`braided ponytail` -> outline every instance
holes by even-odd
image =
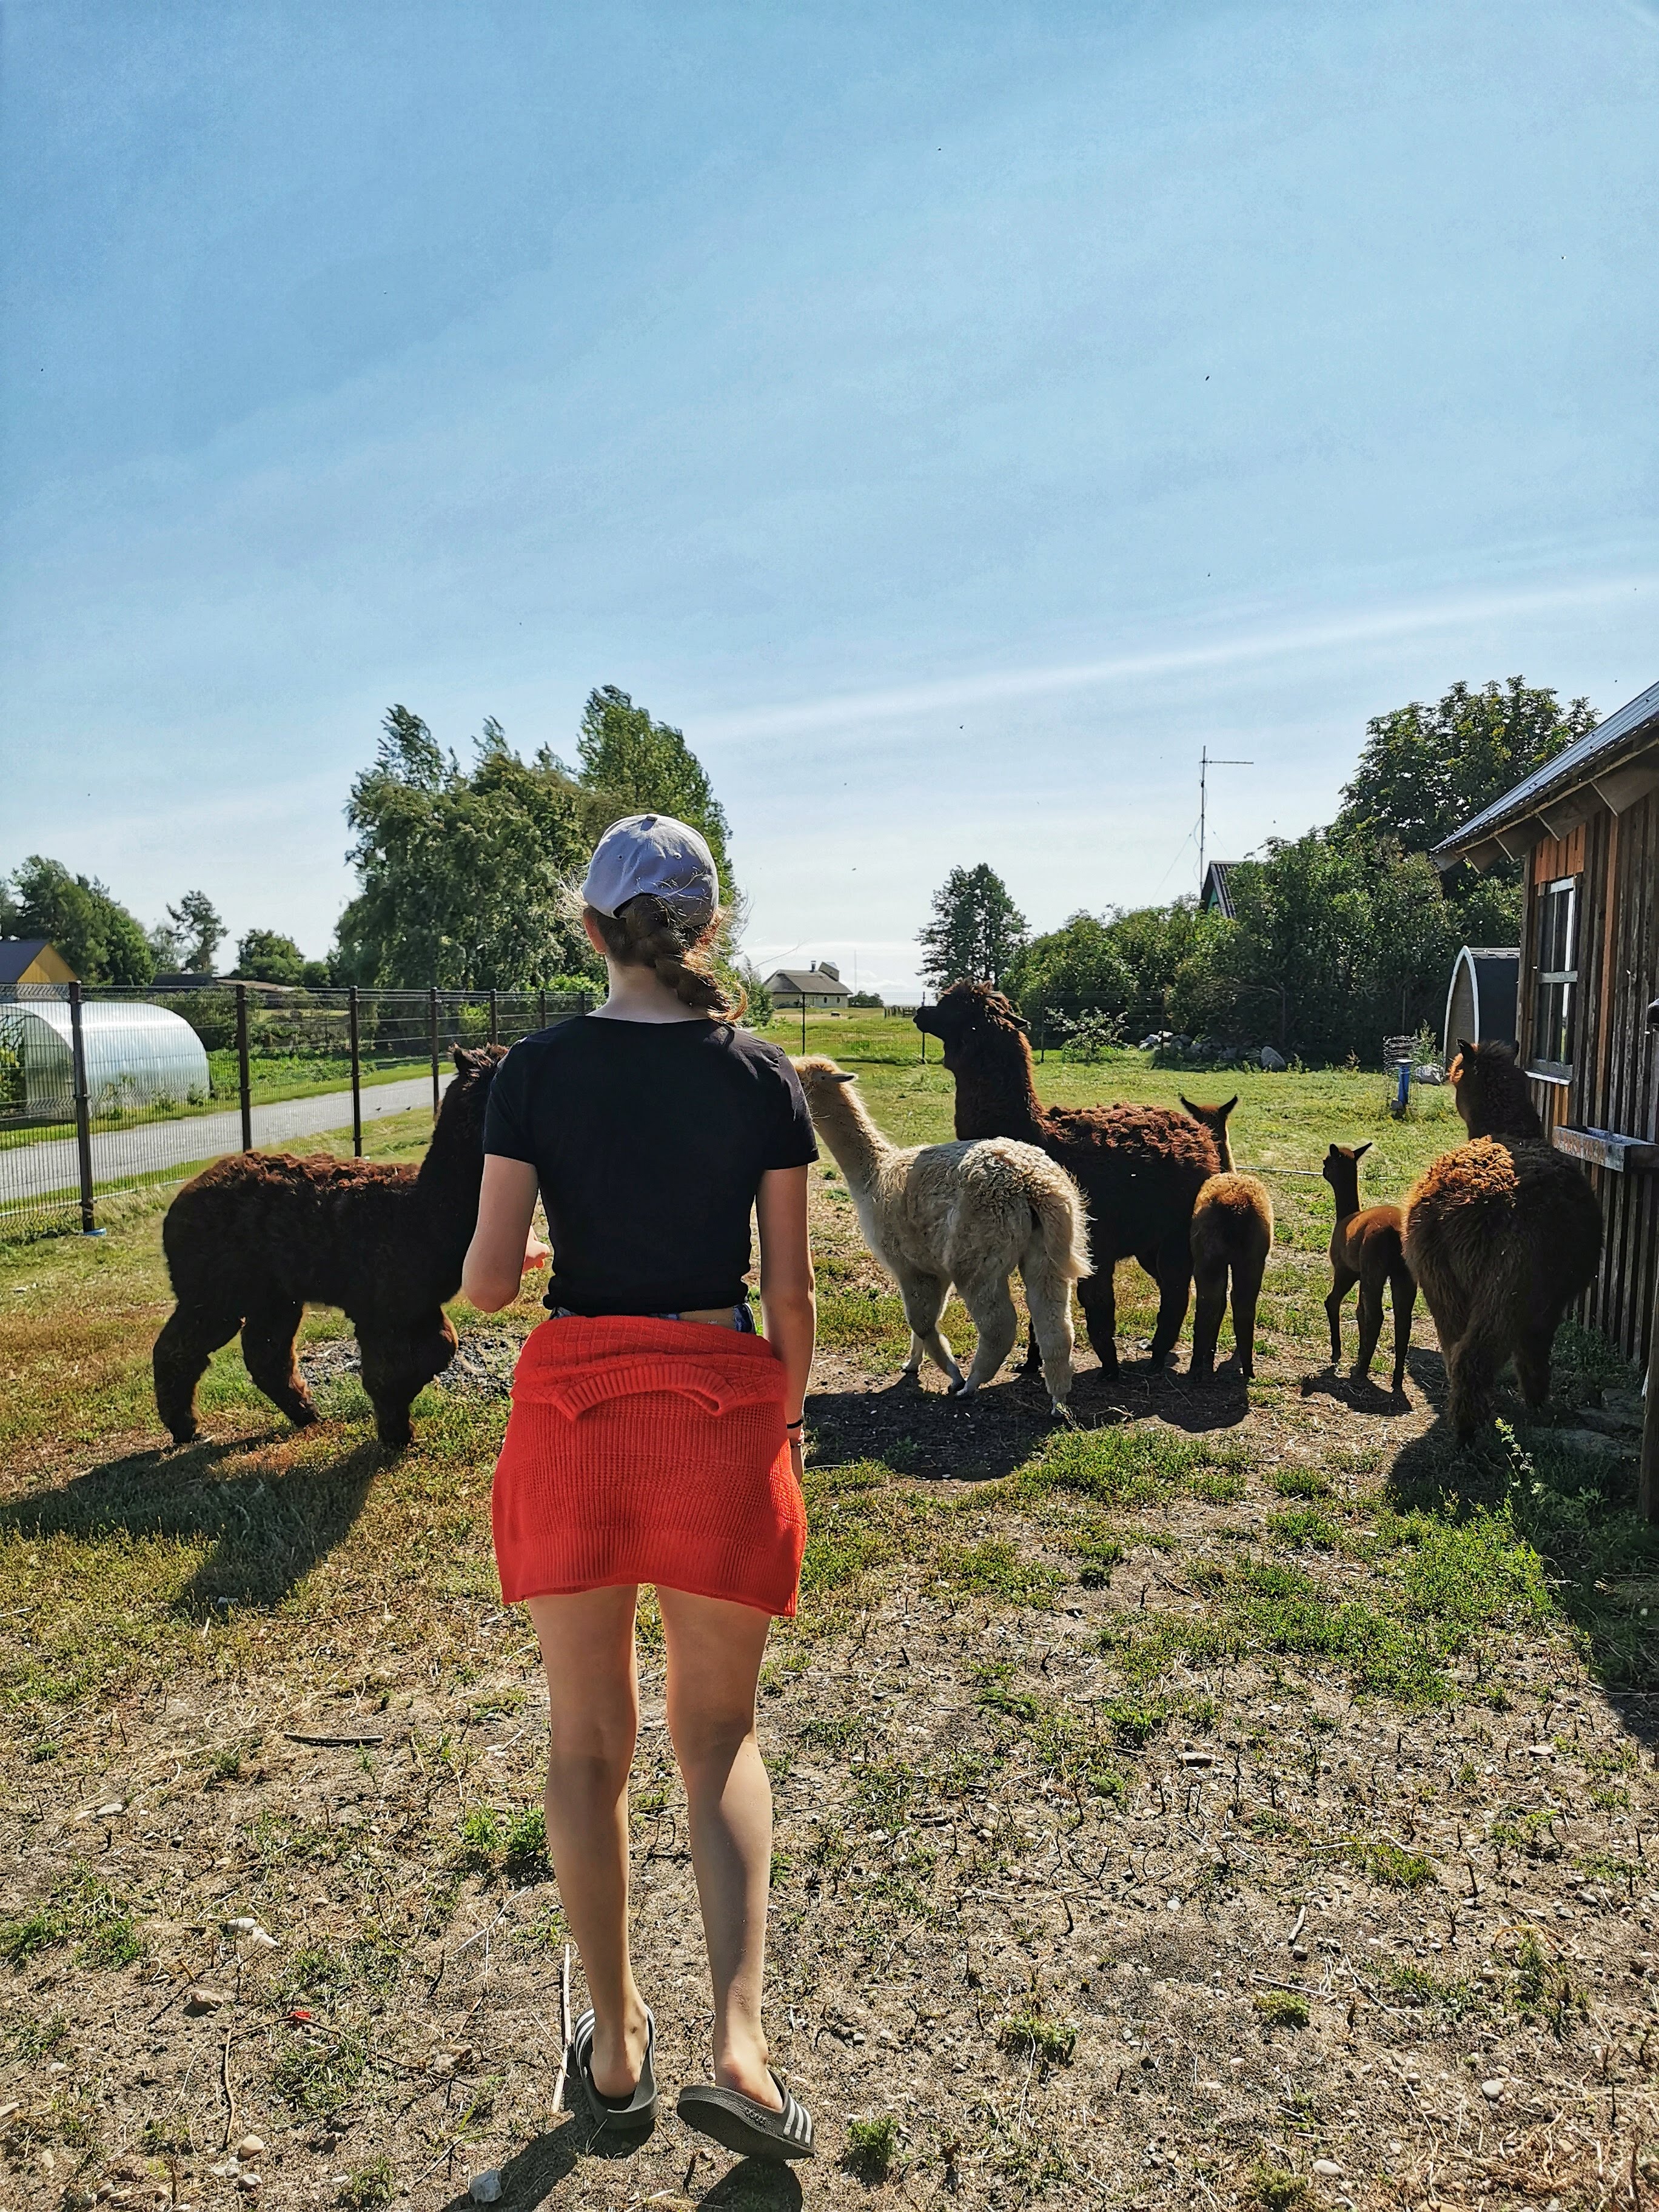
[[[627,901],[612,917],[589,908],[611,957],[623,965],[653,968],[660,981],[688,1007],[729,1018],[742,1011],[741,998],[735,1004],[708,964],[708,948],[716,937],[722,917],[719,912],[695,922],[680,919],[665,902],[647,892]]]

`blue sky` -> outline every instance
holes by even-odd
[[[233,925],[279,927],[321,952],[349,886],[342,803],[393,699],[460,748],[491,713],[520,745],[568,750],[586,690],[611,681],[686,730],[727,804],[758,957],[829,955],[889,991],[906,988],[929,892],[952,864],[991,860],[1036,924],[1193,887],[1199,747],[1250,758],[1212,787],[1212,851],[1229,855],[1329,817],[1371,714],[1464,679],[1521,673],[1609,710],[1659,674],[1659,8],[1638,0],[1337,4],[191,4],[10,0],[0,19],[0,413],[5,509],[0,601],[0,868],[38,849],[100,874],[145,918],[201,884]]]

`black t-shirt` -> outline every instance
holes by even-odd
[[[582,1015],[526,1038],[514,1047],[495,1076],[489,1099],[483,1151],[533,1164],[550,1228],[554,1267],[544,1304],[586,1315],[672,1313],[738,1304],[750,1261],[750,1214],[763,1172],[810,1164],[817,1155],[809,1114],[793,1066],[779,1048],[728,1023],[698,1018],[658,1024]]]

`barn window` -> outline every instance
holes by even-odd
[[[1563,878],[1541,887],[1538,899],[1531,1073],[1563,1081],[1571,1079],[1574,1054],[1575,990],[1577,981],[1577,878]]]

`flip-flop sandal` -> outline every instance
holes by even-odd
[[[635,2130],[650,2126],[655,2118],[659,2100],[653,2071],[654,2018],[647,2008],[647,2039],[638,2082],[627,2098],[613,2099],[599,2091],[592,2075],[592,2055],[596,2016],[592,2008],[583,2014],[575,2023],[571,2037],[571,2054],[599,2130]]]
[[[797,2100],[775,2070],[768,2069],[783,2100],[781,2111],[775,2111],[744,2094],[710,2083],[686,2085],[679,2093],[677,2109],[679,2119],[738,2154],[778,2163],[815,2156],[813,2123],[810,2112]]]

